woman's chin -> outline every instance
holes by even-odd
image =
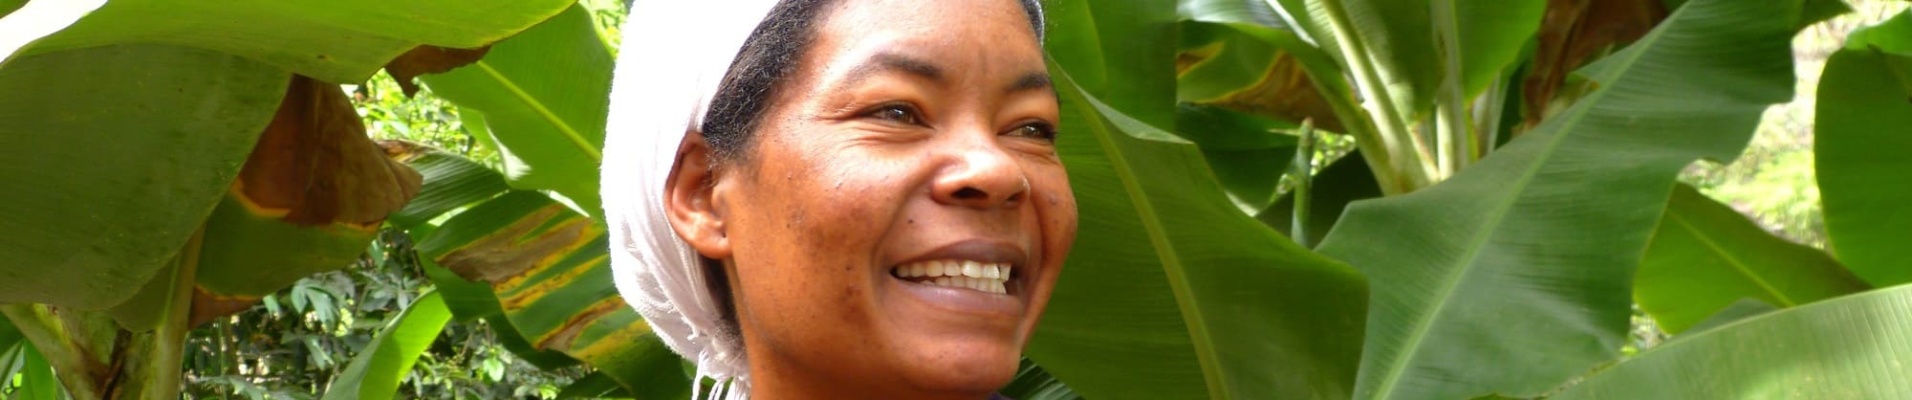
[[[972,397],[996,392],[1011,381],[1020,366],[1020,347],[988,348],[997,346],[951,346],[916,356],[924,361],[909,363],[902,368],[906,375],[906,381],[928,393],[942,393]]]

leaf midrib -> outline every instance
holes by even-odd
[[[503,87],[512,94],[513,98],[525,104],[541,117],[551,124],[571,143],[587,156],[595,163],[602,161],[602,152],[574,128],[548,108],[540,101],[523,89],[512,80],[490,66],[488,62],[482,59],[473,64],[476,68],[495,80]]]
[[[1122,133],[1110,132],[1107,122],[1096,120],[1090,124],[1096,138],[1127,193],[1144,229],[1160,260],[1190,335],[1191,345],[1195,347],[1197,361],[1201,368],[1210,399],[1227,399],[1232,398],[1226,390],[1224,372],[1215,358],[1213,340],[1209,334],[1198,302],[1190,290],[1182,263],[1173,243],[1169,241],[1152,202],[1140,186],[1135,169],[1110,135]],[[1099,116],[1103,112],[1092,101],[1093,97],[1078,85],[1075,90],[1085,99],[1077,106],[1089,116]]]
[[[1476,237],[1462,259],[1467,261],[1452,274],[1448,274],[1435,305],[1417,321],[1409,338],[1395,358],[1394,362],[1375,394],[1376,398],[1390,398],[1412,359],[1416,358],[1435,320],[1449,304],[1453,298],[1452,294],[1458,288],[1461,276],[1466,276],[1477,262],[1485,245],[1499,228],[1491,228]],[[1557,148],[1571,135],[1565,127],[1575,126],[1591,112],[1592,106],[1580,107],[1584,104],[1592,104],[1604,98],[1613,87],[1608,86],[1575,103],[1574,112],[1561,116],[1568,118],[1560,124],[1559,132],[1546,147],[1548,151],[1519,176],[1516,187],[1526,188],[1538,173],[1557,152]],[[1662,31],[1656,29],[1633,44],[1639,49],[1618,62],[1618,67],[1609,69],[1608,80],[1613,80],[1628,71],[1664,36]],[[1525,189],[1509,196],[1494,209],[1499,210],[1487,226],[1498,227],[1521,196]],[[1673,21],[1679,16],[1677,10],[1674,15],[1668,17],[1665,21]]]
[[[1773,296],[1780,304],[1782,308],[1797,306],[1796,302],[1778,290],[1767,281],[1751,271],[1749,267],[1740,259],[1724,249],[1684,217],[1676,213],[1667,213],[1667,217],[1674,222],[1682,229],[1687,231],[1697,240],[1704,244],[1706,248],[1725,260],[1734,271],[1739,273],[1762,290]]]

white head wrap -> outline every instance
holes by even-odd
[[[705,110],[739,49],[776,0],[641,0],[633,3],[622,29],[623,38],[614,75],[602,169],[602,197],[611,242],[611,264],[617,288],[626,301],[647,320],[655,334],[673,351],[697,363],[693,397],[706,376],[719,382],[712,395],[740,398],[748,392],[747,371],[741,337],[724,323],[722,305],[708,294],[699,254],[677,236],[666,218],[665,186],[683,137],[701,126]]]
[[[700,257],[670,226],[664,205],[666,183],[685,133],[701,128],[708,107],[738,51],[778,0],[636,0],[621,30],[623,38],[614,77],[603,157],[601,188],[611,247],[611,264],[619,294],[648,321],[654,333],[673,351],[697,363],[692,396],[699,392],[704,377],[718,382],[711,395],[743,400],[749,391],[748,373],[741,336],[723,321],[724,307],[709,294]],[[1042,12],[1035,1],[1022,0],[1035,9],[1038,22]]]

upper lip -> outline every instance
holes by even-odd
[[[988,263],[1009,264],[1014,267],[1023,267],[1027,265],[1027,252],[1019,246],[1003,241],[983,239],[972,239],[951,243],[920,254],[893,265],[906,265],[912,263],[939,260],[964,260]]]

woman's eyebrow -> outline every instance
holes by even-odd
[[[873,75],[883,72],[894,71],[900,71],[926,79],[941,84],[946,84],[942,68],[928,61],[890,52],[882,52],[874,55],[867,61],[857,66],[846,74],[845,86],[853,86]]]
[[[1008,87],[1006,91],[1011,93],[1024,91],[1049,89],[1052,85],[1049,75],[1044,72],[1031,72],[1023,75]]]

